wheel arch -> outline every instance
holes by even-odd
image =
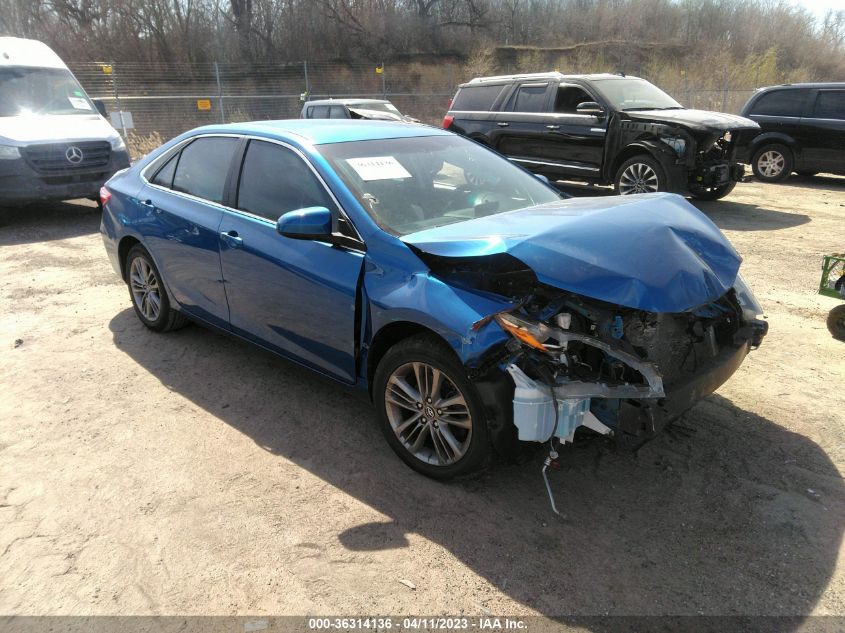
[[[372,401],[373,380],[379,363],[390,348],[402,341],[414,336],[422,334],[432,335],[442,342],[445,347],[455,352],[453,346],[437,331],[420,323],[406,320],[389,322],[376,332],[369,346],[366,358],[366,373],[369,396]]]
[[[615,181],[617,171],[624,162],[638,155],[646,155],[664,165],[664,161],[657,143],[652,141],[638,140],[624,147],[616,156],[610,165],[609,173],[606,176],[609,181]]]
[[[141,243],[139,239],[131,235],[122,237],[118,245],[118,257],[120,268],[121,277],[125,282],[127,278],[126,261],[129,251],[136,245]]]

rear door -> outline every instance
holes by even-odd
[[[806,142],[804,150],[804,168],[811,171],[827,171],[835,173],[845,173],[845,88],[819,89],[814,95],[809,116],[801,120],[805,128]]]
[[[607,130],[607,118],[580,114],[576,111],[578,104],[585,102],[599,102],[595,95],[591,94],[586,87],[576,84],[564,82],[555,87],[551,112],[546,119],[546,127],[544,155],[552,162],[558,165],[564,173],[577,176],[598,177],[600,172]]]
[[[225,210],[220,229],[222,270],[229,304],[232,331],[346,382],[355,381],[356,319],[356,300],[364,255],[363,250],[316,241],[283,237],[276,231],[277,219],[286,212],[313,206],[327,207],[334,213],[337,232],[357,237],[332,195],[307,161],[298,151],[286,145],[254,139],[246,147],[237,187],[230,198],[232,209]]]
[[[506,103],[503,111],[496,114],[494,118],[494,125],[490,133],[492,146],[505,156],[529,169],[542,172],[544,165],[544,145],[549,104],[552,81],[545,81],[525,81],[518,84],[512,92]]]
[[[802,124],[802,118],[806,112],[811,92],[810,88],[779,88],[768,91],[759,97],[752,105],[747,116],[758,123],[761,127],[761,134],[772,132],[782,134],[792,139],[793,143],[792,147],[795,158],[795,168],[802,169],[804,164],[803,150],[810,140],[806,133],[807,129]]]
[[[229,316],[220,265],[218,232],[223,213],[227,179],[240,138],[210,136],[198,138],[188,144],[155,172],[139,194],[142,212],[138,227],[172,295],[186,312],[221,328],[228,328]]]

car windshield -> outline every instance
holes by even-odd
[[[24,115],[62,115],[85,114],[90,115],[96,112],[92,103],[70,72],[65,69],[58,69],[19,67],[0,67],[0,117],[8,117]]]
[[[351,142],[323,145],[319,149],[365,209],[379,226],[392,234],[401,235],[554,201],[561,197],[556,191],[527,172],[495,153],[471,141],[455,136],[432,136]]]
[[[367,110],[397,114],[399,113],[398,109],[391,103],[387,102],[364,102],[360,103],[349,103],[347,107],[362,110]]]
[[[647,81],[635,78],[595,79],[594,84],[604,97],[615,109],[623,111],[661,109],[680,109],[684,107],[666,93]]]

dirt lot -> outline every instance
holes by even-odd
[[[266,353],[195,326],[167,335],[150,334],[134,317],[126,290],[108,265],[98,232],[99,214],[90,203],[52,205],[3,212],[0,232],[0,614],[549,614],[562,616],[608,614],[845,614],[845,485],[845,344],[830,339],[823,320],[836,301],[815,295],[821,253],[844,249],[845,179],[818,177],[779,185],[743,184],[725,201],[701,205],[745,257],[743,273],[765,307],[772,328],[764,344],[720,391],[695,407],[677,427],[633,456],[616,453],[600,438],[566,449],[552,483],[566,518],[551,515],[539,472],[540,462],[496,467],[479,478],[456,484],[440,484],[415,475],[390,452],[375,426],[369,407],[344,391]]]

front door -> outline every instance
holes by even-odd
[[[356,377],[356,300],[363,263],[364,252],[323,242],[282,237],[276,230],[277,219],[288,211],[315,206],[327,207],[338,217],[340,210],[326,188],[301,155],[286,146],[266,141],[251,140],[247,146],[234,203],[238,210],[226,210],[220,226],[221,262],[229,306],[232,331],[341,380],[352,383]]]
[[[577,105],[584,102],[596,102],[597,99],[580,86],[571,84],[560,84],[555,91],[552,113],[546,118],[545,153],[546,158],[555,163],[566,173],[575,177],[580,176],[590,178],[597,178],[600,174],[607,130],[607,117],[577,114]]]

